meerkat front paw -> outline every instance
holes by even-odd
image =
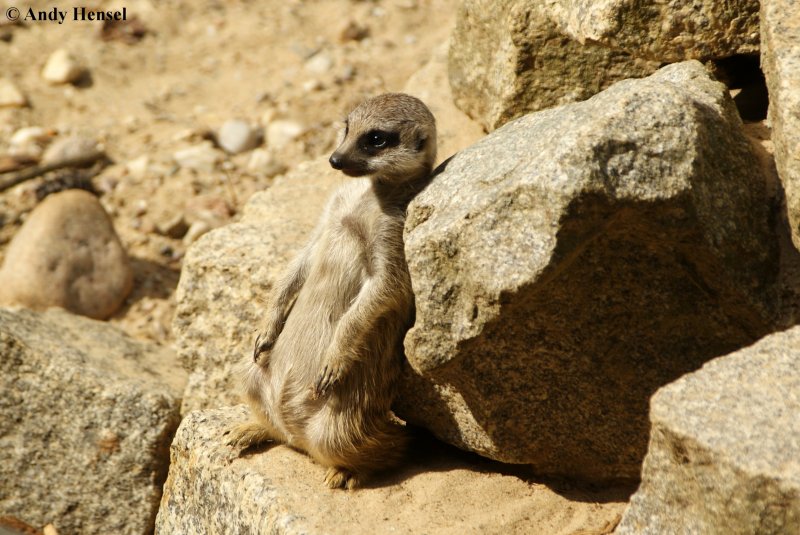
[[[270,429],[261,423],[253,421],[238,424],[227,430],[224,434],[226,444],[235,450],[236,457],[244,451],[254,446],[272,441],[273,439]]]
[[[349,490],[352,490],[358,487],[360,482],[355,474],[348,470],[336,467],[330,467],[327,471],[324,480],[325,484],[331,489],[341,488]]]
[[[317,399],[326,395],[331,388],[343,378],[350,366],[350,360],[345,357],[341,354],[335,354],[335,356],[324,359],[326,363],[318,375],[312,389],[313,398]]]
[[[268,364],[269,357],[269,353],[272,348],[277,337],[273,335],[268,331],[257,335],[254,345],[253,359],[254,363],[258,364],[264,367]]]

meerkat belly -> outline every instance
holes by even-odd
[[[271,386],[265,403],[269,405],[270,418],[287,435],[294,446],[307,449],[304,431],[310,418],[325,406],[325,401],[312,399],[311,388],[324,363],[323,359],[340,319],[357,297],[365,277],[365,272],[363,243],[346,228],[335,228],[321,239],[312,255],[308,277],[298,295],[274,348],[270,368],[270,380]]]

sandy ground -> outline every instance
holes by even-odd
[[[274,172],[333,150],[338,124],[354,104],[375,93],[401,90],[408,78],[428,60],[434,48],[446,39],[453,24],[453,0],[403,0],[379,2],[338,0],[245,2],[241,1],[161,2],[134,0],[119,2],[94,2],[101,9],[127,8],[128,18],[137,17],[148,33],[136,43],[101,39],[102,22],[32,22],[2,28],[9,42],[0,41],[0,71],[21,89],[32,105],[22,109],[0,109],[0,156],[16,129],[33,125],[53,130],[57,136],[80,135],[100,141],[115,164],[93,180],[132,259],[136,278],[135,290],[124,309],[112,319],[134,335],[169,344],[169,327],[173,310],[172,297],[186,245],[182,240],[161,236],[156,229],[185,211],[189,220],[202,211],[213,226],[231,221],[252,193],[269,186]],[[295,141],[277,151],[271,150],[272,170],[248,171],[250,152],[226,157],[214,172],[201,173],[177,167],[173,159],[174,152],[197,144],[228,120],[239,118],[261,126],[275,119],[297,121],[306,131]],[[0,235],[0,253],[35,203],[34,191],[41,178],[0,194],[0,212],[4,216]],[[89,76],[77,85],[53,86],[42,79],[41,70],[51,52],[65,47],[88,68]],[[35,10],[51,10],[53,2],[31,2]],[[132,173],[130,163],[144,161],[145,167]],[[59,9],[71,9],[72,4],[57,2]]]

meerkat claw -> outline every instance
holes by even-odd
[[[265,338],[264,332],[261,334],[257,335],[254,345],[253,359],[254,363],[259,363],[263,359],[262,355],[269,351],[272,348],[273,344],[271,341],[263,339]]]
[[[325,396],[329,389],[340,380],[341,374],[341,367],[336,366],[325,365],[318,377],[313,389],[314,399],[317,399]]]

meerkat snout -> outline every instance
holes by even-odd
[[[389,93],[369,99],[354,109],[346,119],[343,140],[329,159],[331,166],[349,176],[360,176],[371,175],[377,180],[400,181],[415,180],[421,176],[429,174],[433,166],[436,153],[436,132],[435,121],[430,111],[420,100],[407,94]]]

